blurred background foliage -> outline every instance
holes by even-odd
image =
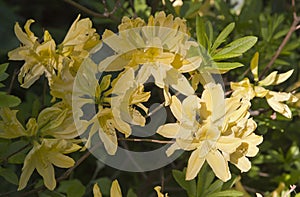
[[[207,32],[214,39],[230,22],[235,22],[235,28],[226,41],[226,43],[243,36],[249,35],[258,36],[258,42],[252,49],[237,59],[245,65],[224,75],[224,83],[228,86],[230,81],[237,81],[242,79],[246,76],[251,77],[249,70],[250,60],[256,51],[260,52],[259,66],[261,72],[271,59],[286,35],[293,21],[293,9],[289,0],[244,0],[239,1],[231,0],[191,0],[183,1],[183,6],[174,8],[169,0],[165,0],[165,4],[160,0],[114,0],[110,1],[94,0],[51,0],[0,0],[0,63],[8,62],[7,52],[17,47],[19,43],[13,29],[15,22],[19,22],[23,26],[27,19],[33,19],[37,22],[32,25],[32,31],[41,38],[44,30],[48,29],[56,43],[60,43],[72,23],[78,15],[91,18],[94,27],[100,35],[107,27],[115,32],[123,16],[138,17],[146,19],[149,15],[162,10],[177,16],[186,18],[193,37],[196,38],[195,27],[195,18],[197,13],[201,13]],[[254,100],[252,107],[254,118],[258,123],[257,133],[264,135],[264,141],[260,146],[260,152],[258,156],[252,159],[253,168],[247,173],[242,173],[237,186],[241,191],[242,187],[249,195],[254,196],[255,192],[269,194],[277,188],[280,193],[283,188],[287,189],[289,185],[294,184],[299,188],[295,190],[300,192],[300,154],[299,150],[300,142],[300,118],[299,101],[292,109],[294,117],[291,121],[277,114],[275,119],[272,111],[263,111],[267,104],[260,99]],[[118,179],[122,189],[125,193],[134,190],[137,196],[154,196],[153,186],[162,185],[164,190],[171,196],[187,196],[178,177],[174,179],[171,169],[177,169],[182,170],[188,159],[187,154],[183,154],[180,158],[168,166],[152,172],[136,173],[122,172],[104,165],[91,156],[78,167],[72,174],[70,179],[63,181],[55,191],[70,196],[90,196],[93,183],[98,182],[102,189],[105,196],[109,195],[111,180]],[[5,81],[5,86],[2,90],[19,97],[22,101],[18,108],[21,112],[17,116],[23,124],[30,117],[36,117],[41,110],[50,104],[50,98],[46,80],[42,78],[27,91],[19,87],[16,76],[23,62],[11,62],[7,70],[9,77]],[[277,59],[269,71],[276,70],[284,72],[294,68],[294,74],[287,82],[274,88],[279,91],[293,91],[299,95],[300,80],[300,42],[299,31],[295,31]],[[14,151],[23,146],[22,141],[15,142],[6,140],[0,140],[0,154],[2,162],[0,168],[0,196],[4,196],[6,192],[16,190],[17,178],[15,174],[19,175],[21,170],[20,165],[11,165],[21,163],[26,155],[21,151],[13,157],[9,157]],[[55,196],[55,192],[44,191],[38,196]],[[300,2],[296,2],[295,10],[300,16]],[[78,160],[80,153],[74,153],[73,158]],[[31,180],[39,180],[40,176],[34,176]],[[5,159],[10,159],[9,165]],[[56,171],[60,174],[60,168]]]

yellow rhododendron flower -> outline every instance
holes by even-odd
[[[52,190],[56,187],[56,183],[54,169],[53,165],[62,168],[68,168],[72,167],[75,163],[73,159],[63,154],[67,154],[76,151],[81,148],[79,145],[69,142],[65,140],[51,139],[42,139],[41,144],[35,141],[33,147],[30,151],[25,158],[23,167],[22,172],[20,177],[18,190],[21,190],[26,187],[28,181],[35,168],[43,178],[45,186],[50,190]]]
[[[83,60],[88,57],[89,53],[95,51],[101,46],[100,36],[96,33],[96,29],[92,28],[92,22],[89,18],[85,18],[80,20],[80,14],[73,23],[70,28],[63,41],[59,46],[59,53],[64,57],[62,61],[64,62],[68,62],[68,66],[72,75],[75,76]],[[59,72],[62,68],[58,68]],[[100,45],[97,47],[95,46]]]
[[[112,183],[112,185],[110,191],[110,197],[122,197],[121,189],[117,180],[114,180]],[[93,189],[93,193],[94,197],[102,197],[102,195],[99,187],[97,183],[95,185],[94,183]]]
[[[186,175],[186,179],[190,180],[196,177],[205,161],[207,161],[217,177],[224,181],[230,180],[231,176],[227,162],[229,161],[237,165],[243,171],[248,171],[250,168],[243,166],[250,163],[245,156],[253,156],[257,154],[257,145],[261,143],[262,138],[253,134],[256,126],[252,119],[248,119],[250,103],[246,101],[242,102],[237,98],[224,99],[223,89],[220,85],[210,83],[205,86],[201,99],[195,96],[189,96],[183,100],[182,104],[175,96],[172,95],[171,110],[179,123],[169,123],[158,128],[157,132],[163,136],[169,138],[173,138],[177,140],[167,151],[168,156],[178,149],[188,150],[193,150],[188,162]],[[237,152],[241,152],[243,145],[248,146],[241,156],[236,156]]]
[[[255,97],[266,98],[267,102],[272,109],[277,112],[281,114],[287,118],[292,118],[292,114],[288,106],[282,102],[289,102],[293,103],[298,101],[298,98],[291,94],[292,93],[270,91],[264,88],[266,86],[277,85],[287,80],[293,73],[293,69],[288,71],[284,73],[278,74],[278,72],[274,71],[264,78],[264,79],[259,81],[258,76],[258,60],[259,56],[257,52],[251,60],[251,71],[254,77],[254,81],[258,84],[256,85],[251,84],[248,78],[246,78],[239,82],[231,82],[231,88],[233,91],[232,96],[249,99],[250,100]]]
[[[201,99],[195,96],[189,96],[183,100],[182,105],[180,102],[174,95],[172,98],[171,109],[179,123],[170,123],[159,127],[157,133],[158,133],[165,137],[171,138],[175,138],[176,142],[167,150],[167,155],[171,155],[176,149],[193,150],[188,162],[186,177],[187,181],[196,177],[202,166],[205,161],[210,165],[217,177],[224,181],[229,180],[231,176],[227,162],[222,153],[222,152],[233,153],[237,147],[241,144],[241,141],[233,136],[221,136],[222,123],[218,121],[225,115],[220,111],[219,100],[222,103],[223,98],[217,97],[223,95],[223,91],[221,85],[208,84],[207,88],[203,93],[203,98]],[[196,120],[197,116],[200,116],[200,120]]]
[[[20,82],[22,87],[27,88],[31,86],[39,77],[45,73],[49,80],[51,80],[51,76],[55,74],[54,70],[57,66],[58,62],[57,61],[58,57],[55,51],[56,49],[56,45],[54,41],[48,31],[44,32],[43,42],[38,42],[38,38],[30,31],[30,25],[35,21],[31,19],[26,22],[25,27],[25,31],[24,33],[17,22],[15,28],[15,32],[17,37],[23,45],[20,47],[9,52],[8,55],[10,60],[25,60],[24,64],[20,70],[18,77],[19,82]]]
[[[193,89],[186,78],[181,74],[195,70],[199,67],[202,60],[201,56],[192,53],[198,50],[198,44],[194,41],[190,41],[185,21],[179,18],[175,18],[171,15],[166,16],[164,12],[159,12],[155,17],[151,16],[146,24],[142,19],[129,19],[126,17],[121,21],[123,22],[119,27],[119,34],[117,35],[110,30],[106,30],[103,35],[103,42],[109,46],[116,54],[109,57],[100,62],[100,67],[106,67],[107,71],[116,71],[130,68],[139,69],[139,75],[136,77],[140,77],[141,83],[144,83],[151,76],[153,76],[157,86],[163,89],[166,101],[165,104],[168,105],[170,100],[169,86],[186,95],[190,95],[194,93]]]
[[[17,110],[11,110],[11,109],[6,107],[2,107],[1,109],[0,107],[0,118],[1,116],[0,125],[0,138],[10,139],[17,138],[23,136],[27,136],[28,134],[22,125],[18,120],[16,116]]]
[[[111,102],[112,111],[117,124],[122,121],[124,123],[120,127],[124,126],[124,125],[129,123],[135,125],[145,126],[146,121],[142,114],[137,110],[140,109],[147,114],[148,110],[142,103],[147,101],[150,97],[150,92],[143,92],[144,86],[139,83],[139,80],[135,80],[134,71],[133,69],[128,69],[123,73],[119,75],[119,77],[114,80],[112,84],[112,92],[113,96]],[[130,135],[131,131],[126,135]]]
[[[63,102],[59,102],[52,106],[44,109],[40,113],[37,119],[37,123],[39,131],[40,136],[52,136],[58,139],[72,139],[78,136],[78,133],[74,123],[72,111],[72,109]]]
[[[28,20],[25,25],[25,32],[24,33],[17,22],[15,26],[15,32],[17,37],[23,45],[20,47],[9,52],[8,55],[10,60],[25,60],[25,64],[21,68],[18,78],[22,87],[27,88],[31,86],[41,75],[45,74],[49,82],[49,85],[51,89],[51,93],[55,97],[60,98],[65,100],[65,102],[70,101],[70,95],[72,90],[74,78],[75,75],[84,58],[88,57],[89,53],[97,50],[101,45],[99,38],[99,36],[92,27],[92,23],[90,19],[87,18],[79,20],[80,14],[70,28],[63,42],[57,48],[55,42],[47,30],[44,32],[43,41],[39,42],[37,37],[30,31],[30,26],[35,20]]]

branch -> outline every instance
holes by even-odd
[[[260,73],[259,80],[260,80],[264,77],[266,72],[268,71],[280,54],[292,35],[293,32],[300,28],[300,26],[298,24],[300,21],[300,17],[298,16],[297,15],[295,8],[295,0],[292,0],[293,16],[294,19],[292,24],[287,34],[284,39],[280,45],[272,58],[265,68],[261,74]]]
[[[94,11],[76,2],[72,0],[62,0],[65,2],[82,11],[89,15],[99,18],[110,18],[116,21],[120,21],[119,20],[116,16],[113,15],[119,6],[120,5],[120,1],[119,0],[116,2],[114,7],[112,11],[110,13],[105,6],[105,12],[102,14]],[[104,2],[105,4],[105,1]]]
[[[173,141],[160,140],[150,139],[141,139],[133,138],[135,139],[129,138],[118,138],[119,141],[125,141],[140,142],[149,142],[163,144],[172,144],[175,142]]]
[[[0,162],[7,162],[9,158],[15,155],[24,150],[30,146],[30,144],[28,144],[20,148],[14,152],[10,154],[4,158],[1,158]]]

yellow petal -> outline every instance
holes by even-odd
[[[113,197],[122,197],[121,189],[120,188],[119,184],[117,180],[114,180],[111,187],[110,192],[110,196]]]
[[[100,128],[98,133],[101,139],[104,144],[104,146],[108,154],[113,155],[116,153],[117,149],[117,139],[116,134],[114,130],[105,130],[105,128]]]
[[[285,104],[279,102],[279,99],[275,99],[277,98],[274,96],[270,97],[268,97],[266,98],[269,105],[273,110],[279,113],[288,118],[291,118],[292,116],[292,114],[288,106]]]
[[[269,91],[270,90],[267,90],[264,88],[260,86],[255,86],[254,89],[256,98],[257,97],[258,97],[262,98],[266,96]]]
[[[294,69],[292,69],[284,73],[278,74],[275,81],[272,85],[277,85],[287,80],[293,73]]]
[[[180,74],[179,73],[177,79],[176,83],[173,83],[169,82],[169,83],[171,86],[172,87],[176,90],[182,94],[186,95],[186,96],[194,94],[194,90],[190,84],[189,82],[184,75]],[[167,80],[169,76],[169,72],[167,76]]]
[[[26,33],[25,32],[24,33],[17,22],[14,28],[15,33],[18,39],[25,45],[32,46],[36,40],[38,38],[34,36],[34,35],[30,30],[30,25],[35,21],[31,19],[27,21],[25,25],[25,29]]]
[[[43,178],[45,186],[50,190],[54,190],[56,186],[55,174],[54,173],[54,168],[51,163],[44,161],[46,160],[42,161],[37,160],[36,167],[36,168],[38,172]]]
[[[262,86],[268,86],[273,84],[276,80],[278,71],[274,71],[271,73],[263,79],[264,80],[259,81],[259,85]]]
[[[187,169],[186,174],[186,180],[191,180],[195,178],[199,172],[205,161],[205,160],[204,156],[202,159],[200,156],[200,149],[197,149],[193,151],[188,161]]]
[[[177,145],[179,144],[175,143],[171,145],[166,151],[166,155],[169,157],[177,150],[182,149]]]
[[[61,168],[69,168],[73,166],[74,166],[75,162],[72,158],[62,154],[63,153],[50,153],[47,155],[50,162],[54,165]]]
[[[93,187],[93,193],[94,197],[102,197],[102,195],[99,187],[97,183],[95,183]]]
[[[185,123],[190,126],[193,126],[196,121],[199,121],[195,119],[199,113],[199,110],[201,106],[200,102],[202,101],[195,95],[190,95],[183,100],[182,105],[182,110],[181,108],[182,113],[182,117],[181,121]]]
[[[240,172],[245,172],[249,171],[251,167],[251,163],[247,157],[242,157],[240,158],[239,158],[237,163],[235,165],[242,171]]]
[[[28,135],[27,134],[24,128],[20,122],[18,120],[16,114],[19,111],[15,110],[11,110],[11,109],[6,107],[2,107],[1,109],[0,107],[0,115],[2,120],[0,122],[0,136],[1,138],[10,139]]]
[[[252,73],[254,77],[254,81],[258,81],[258,66],[259,58],[259,54],[260,53],[256,52],[251,60],[250,66],[251,70]]]
[[[237,147],[241,144],[241,140],[238,138],[233,137],[229,136],[221,136],[218,140],[216,146],[218,149],[227,153],[231,153],[235,151]]]
[[[180,125],[177,123],[169,123],[164,125],[163,125],[158,128],[156,132],[161,135],[167,138],[176,138],[178,134],[180,129]]]
[[[155,188],[154,186],[154,189],[157,193],[157,197],[168,197],[168,194],[165,194],[165,195],[161,193],[161,187],[160,186],[156,186]]]
[[[180,101],[176,96],[172,96],[171,99],[170,110],[171,108],[172,113],[175,117],[177,120],[181,121],[182,117],[182,106]]]
[[[35,168],[35,158],[33,158],[36,150],[37,150],[37,147],[33,147],[33,149],[29,152],[25,158],[24,163],[22,170],[21,176],[20,177],[18,190],[21,190],[25,188],[29,179],[33,172]]]
[[[229,169],[228,164],[224,157],[223,156],[220,152],[216,150],[217,151],[210,151],[206,157],[206,159],[208,163],[212,169],[216,176],[224,182],[228,181],[231,177],[231,175]]]

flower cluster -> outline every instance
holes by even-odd
[[[18,190],[25,188],[34,169],[43,177],[45,186],[52,191],[56,186],[54,167],[68,168],[74,165],[75,161],[65,154],[86,149],[77,144],[85,141],[85,147],[91,147],[94,139],[98,137],[109,155],[115,155],[118,148],[118,136],[131,137],[133,124],[144,128],[149,111],[146,104],[152,95],[145,90],[144,84],[153,79],[154,85],[161,89],[164,100],[164,106],[169,107],[176,121],[162,125],[155,132],[166,138],[173,138],[174,143],[165,152],[169,156],[179,149],[192,152],[187,165],[186,180],[195,179],[205,161],[209,164],[217,177],[224,182],[231,178],[228,162],[232,163],[244,173],[252,167],[249,157],[254,157],[258,152],[258,145],[264,141],[262,137],[254,133],[257,126],[250,114],[251,100],[255,97],[265,97],[272,109],[288,118],[292,117],[291,111],[284,101],[297,102],[296,97],[289,93],[266,90],[265,86],[276,85],[285,81],[291,76],[292,70],[282,74],[273,72],[263,80],[258,81],[258,53],[252,59],[251,68],[256,85],[251,84],[248,79],[235,83],[231,83],[232,94],[225,99],[223,87],[212,79],[211,73],[201,70],[202,56],[197,42],[192,40],[185,20],[160,12],[155,16],[150,16],[147,22],[140,18],[131,19],[125,16],[118,28],[118,35],[107,29],[103,34],[101,41],[90,20],[77,18],[72,25],[61,44],[56,45],[49,32],[45,31],[41,42],[30,29],[33,20],[28,20],[23,31],[17,22],[15,32],[22,45],[8,53],[10,60],[25,60],[18,77],[22,87],[28,88],[44,74],[47,78],[54,104],[42,110],[37,118],[30,118],[25,127],[18,121],[16,115],[17,111],[6,108],[0,108],[0,137],[7,139],[25,137],[32,147],[25,158]],[[92,54],[99,53],[109,47],[112,52],[97,62],[93,61]],[[117,181],[113,181],[111,196],[122,196],[121,191]],[[99,187],[95,185],[93,191],[95,196],[102,196]],[[160,187],[156,187],[157,195],[163,197]],[[86,111],[95,111],[92,117]],[[197,89],[204,90],[200,93],[195,93]],[[78,138],[85,134],[84,141]],[[77,125],[73,120],[78,120]]]
[[[32,147],[25,159],[19,183],[19,190],[23,189],[26,185],[35,168],[43,178],[45,186],[52,191],[56,186],[56,181],[54,175],[54,169],[53,165],[63,168],[68,168],[73,166],[75,162],[72,158],[64,155],[76,151],[82,147],[78,145],[82,140],[74,140],[78,135],[73,119],[72,112],[71,101],[74,78],[81,63],[92,52],[91,50],[101,43],[99,36],[92,27],[92,23],[88,18],[79,20],[79,15],[72,25],[62,43],[57,46],[48,31],[45,31],[41,42],[30,29],[30,25],[35,21],[29,19],[24,26],[25,33],[21,28],[17,22],[15,26],[15,34],[22,44],[19,48],[13,50],[7,54],[10,60],[24,60],[25,62],[21,68],[18,78],[22,87],[28,88],[44,74],[47,78],[50,89],[50,93],[53,97],[52,101],[59,99],[55,104],[42,110],[37,118],[29,118],[25,129],[16,118],[17,111],[6,108],[1,109],[1,128],[0,135],[2,138],[11,139],[24,136],[28,138]]]

